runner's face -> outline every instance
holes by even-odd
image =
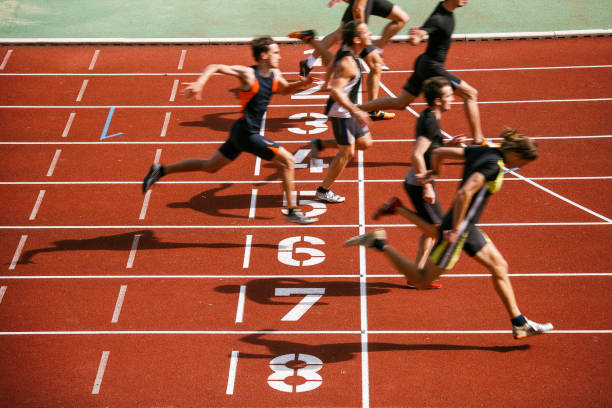
[[[440,99],[441,101],[441,106],[443,112],[447,111],[451,109],[451,104],[454,100],[454,93],[451,86],[446,86],[442,88],[442,95]]]
[[[274,43],[269,46],[268,52],[264,53],[263,55],[268,61],[270,67],[273,68],[278,68],[279,66],[279,62],[281,58],[280,54],[280,50],[278,44]]]
[[[359,25],[358,29],[359,37],[364,48],[367,47],[372,44],[371,38],[371,33],[368,28],[369,27],[365,24],[363,23]]]

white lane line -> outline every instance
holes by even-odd
[[[254,172],[254,176],[260,176],[261,164],[261,158],[257,156],[256,158]]]
[[[235,323],[241,323],[243,322],[244,314],[245,303],[246,293],[246,285],[241,285],[239,295],[235,320]]]
[[[163,126],[160,135],[160,137],[165,137],[167,133],[167,131],[169,124],[171,113],[172,112],[166,112],[165,115]]]
[[[149,203],[152,191],[150,188],[146,193],[144,198],[139,217],[140,220],[144,220],[145,218]]]
[[[174,80],[174,81],[172,89],[171,94],[169,101],[172,102],[174,102],[176,97],[177,92],[179,83],[179,81],[178,79]]]
[[[256,202],[258,190],[256,189],[252,189],[252,192],[250,205],[249,214],[248,218],[251,219],[255,218],[256,206]]]
[[[95,50],[94,54],[91,60],[88,70],[93,70],[97,60],[100,53],[100,50]]]
[[[22,235],[20,239],[20,241],[17,247],[10,265],[8,269],[10,270],[14,270],[19,259],[21,255],[21,253],[23,249],[28,236],[29,235]]]
[[[92,390],[92,394],[99,394],[100,389],[105,371],[109,356],[110,351],[103,351],[100,361],[97,373]]]
[[[0,70],[4,70],[13,51],[12,49],[9,49],[5,55],[5,56],[1,64],[0,65]]]
[[[122,306],[124,301],[127,288],[127,285],[121,285],[119,293],[117,298],[115,307],[111,323],[117,323],[121,312]]]
[[[162,151],[162,149],[157,149],[156,152],[154,159],[154,164],[159,164],[160,162]]]
[[[141,234],[135,234],[130,252],[127,263],[126,264],[126,269],[131,269],[133,266],[134,261],[137,250],[141,236]]]
[[[86,78],[83,82],[77,97],[76,100],[76,102],[80,102],[82,99],[86,88],[88,84],[88,80]]]
[[[0,288],[0,303],[1,305],[2,301],[7,289],[7,286],[3,286],[1,287]]]
[[[183,49],[181,52],[180,58],[179,61],[177,68],[178,70],[182,70],[183,68],[184,63],[187,50]]]
[[[252,242],[252,234],[251,236],[250,234],[246,236],[245,249],[243,263],[243,269],[245,269],[249,268]]]
[[[65,138],[68,136],[69,131],[71,127],[76,114],[75,112],[71,112],[68,119],[62,134],[62,137]]]
[[[52,176],[58,162],[60,155],[62,151],[61,149],[57,149],[55,153],[51,163],[49,167],[46,175],[47,177],[51,177]]]
[[[41,205],[43,198],[45,194],[46,190],[40,190],[39,194],[32,210],[30,215],[29,220],[33,220],[35,219]]]
[[[226,395],[233,395],[234,391],[235,380],[237,369],[237,365],[238,361],[239,351],[234,351],[233,349],[230,360],[230,364],[228,376],[228,381],[226,391]]]

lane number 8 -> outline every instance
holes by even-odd
[[[270,367],[273,372],[268,378],[268,384],[274,389],[284,392],[302,392],[311,391],[319,387],[322,383],[322,377],[317,373],[322,367],[322,361],[313,355],[301,354],[286,354],[275,358],[270,361]],[[294,376],[303,378],[304,382],[297,385],[292,385],[285,382],[288,378]],[[287,363],[297,360],[305,363],[305,367],[297,368],[289,367]]]

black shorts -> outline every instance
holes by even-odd
[[[423,200],[423,187],[414,185],[404,182],[404,187],[418,215],[424,220],[431,224],[440,224],[444,215],[443,210],[436,195],[436,201],[432,204],[428,203]]]
[[[235,160],[241,152],[245,151],[253,154],[267,161],[272,160],[279,149],[280,145],[272,140],[264,137],[258,133],[249,131],[245,126],[243,120],[239,120],[235,122],[230,131],[230,136],[218,150],[229,160]]]
[[[355,140],[368,134],[370,130],[366,127],[361,127],[353,117],[345,118],[329,117],[332,127],[335,139],[338,145],[351,145],[355,143]]]
[[[372,15],[378,16],[384,18],[388,17],[391,13],[394,6],[394,4],[387,0],[368,0],[365,9],[365,23],[368,24],[369,16]],[[347,23],[355,19],[353,17],[352,7],[354,2],[350,2],[342,18],[342,23]]]
[[[445,219],[438,229],[439,235],[439,239],[432,250],[429,259],[436,265],[445,270],[449,270],[453,268],[460,256],[462,250],[466,252],[470,257],[474,257],[487,243],[492,241],[474,224],[469,224],[463,234],[452,244],[442,239],[442,231],[450,229],[450,223],[446,223],[446,216]]]
[[[460,78],[449,72],[445,69],[443,64],[429,59],[424,53],[416,59],[414,66],[414,71],[404,86],[403,89],[412,95],[417,96],[422,92],[423,82],[427,79],[436,76],[442,76],[447,78],[450,82],[453,89],[454,90],[458,88],[462,80]]]

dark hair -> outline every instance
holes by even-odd
[[[435,76],[437,77],[432,77],[426,80],[423,85],[423,91],[425,98],[427,102],[430,107],[434,105],[434,99],[442,97],[442,88],[446,86],[451,86],[450,81],[445,77],[439,76]]]
[[[522,159],[530,161],[536,160],[538,156],[537,143],[526,136],[520,133],[515,129],[508,127],[506,127],[500,135],[503,139],[501,146],[501,150],[504,152],[514,152],[519,154]]]
[[[253,56],[256,61],[260,61],[260,54],[263,53],[268,52],[270,45],[274,43],[274,40],[269,36],[265,35],[254,38],[251,42],[251,45]]]
[[[342,39],[344,43],[350,46],[354,44],[354,38],[359,36],[357,29],[362,23],[361,19],[356,19],[347,23],[342,26]]]

